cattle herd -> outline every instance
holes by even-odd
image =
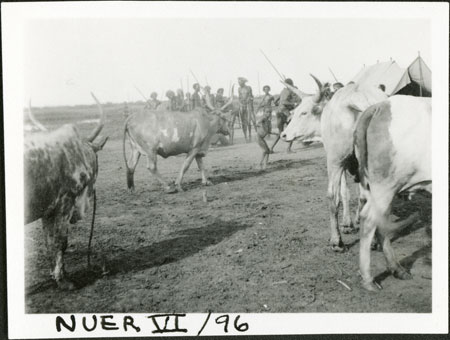
[[[330,245],[337,253],[345,250],[338,223],[338,209],[341,203],[343,208],[343,233],[352,232],[360,225],[360,271],[363,287],[371,291],[379,289],[370,271],[370,248],[378,245],[382,248],[388,268],[394,276],[400,279],[408,279],[411,275],[398,263],[390,241],[392,234],[415,221],[415,214],[401,221],[391,214],[392,201],[397,195],[425,190],[431,193],[431,98],[397,95],[389,97],[380,89],[351,82],[330,96],[325,86],[318,81],[318,89],[315,95],[307,95],[287,83],[283,84],[301,98],[301,102],[294,110],[289,123],[279,136],[285,141],[321,139],[325,148],[328,176],[328,197],[330,225]],[[105,144],[108,137],[98,137],[107,119],[98,100],[92,95],[97,104],[101,119],[89,137],[82,137],[74,125],[65,125],[53,131],[47,131],[28,110],[31,119],[38,131],[26,132],[24,157],[25,175],[25,224],[42,219],[52,276],[60,289],[74,289],[73,284],[65,277],[64,254],[67,247],[68,227],[84,217],[95,196],[95,184],[99,168],[97,153]],[[134,172],[141,155],[146,155],[148,171],[163,185],[166,192],[182,191],[182,178],[195,158],[201,174],[203,185],[211,185],[206,174],[203,161],[214,135],[218,133],[229,134],[229,114],[225,108],[232,103],[231,101],[211,113],[199,108],[189,112],[171,112],[144,110],[132,114],[126,118],[123,130],[123,151],[128,189],[134,190]],[[165,158],[181,154],[186,156],[174,185],[167,182],[157,170],[157,155]],[[350,193],[347,184],[350,179],[359,183],[359,203],[356,220],[352,220],[349,205]],[[131,145],[131,151],[126,151],[126,145]]]

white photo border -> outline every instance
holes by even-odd
[[[432,58],[430,66],[433,72],[433,185],[435,189],[433,196],[433,225],[440,227],[433,230],[432,273],[432,313],[365,313],[297,313],[281,314],[263,313],[241,314],[241,321],[249,322],[250,328],[244,335],[364,333],[448,333],[448,129],[448,69],[449,55],[448,34],[449,30],[448,3],[434,3],[404,2],[390,3],[380,2],[364,3],[252,2],[234,2],[230,3],[208,2],[36,2],[32,3],[2,3],[3,100],[4,110],[5,182],[8,308],[9,338],[115,337],[130,336],[153,336],[150,326],[140,333],[99,330],[89,333],[78,328],[76,332],[56,332],[54,314],[26,314],[24,298],[24,269],[20,264],[24,263],[23,178],[23,127],[22,114],[24,103],[23,30],[28,20],[48,18],[115,18],[119,17],[160,18],[194,17],[207,18],[262,18],[266,17],[287,18],[408,18],[429,19],[431,23],[431,36]],[[187,333],[174,335],[197,335],[207,314],[187,314],[183,322],[189,325]],[[127,314],[133,316],[138,324],[151,326],[146,314]],[[223,335],[223,329],[211,326],[204,329],[202,335]],[[92,314],[77,314],[77,317],[88,316]],[[227,334],[243,334],[236,331],[231,331]],[[126,314],[114,314],[119,319]]]

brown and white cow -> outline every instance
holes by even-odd
[[[338,226],[338,209],[342,197],[343,209],[343,232],[348,233],[355,230],[349,209],[349,195],[346,171],[356,172],[356,164],[353,160],[353,134],[358,118],[365,109],[371,105],[388,98],[382,91],[374,87],[361,87],[356,84],[351,83],[340,89],[329,99],[326,88],[316,79],[319,88],[316,95],[304,97],[301,104],[297,107],[289,124],[280,136],[286,141],[291,141],[295,139],[303,140],[321,136],[326,151],[328,180],[328,187],[327,194],[329,201],[330,225],[331,232],[330,243],[333,250],[341,252],[345,249]],[[286,84],[293,92],[298,90]]]
[[[146,110],[132,115],[125,121],[123,143],[123,151],[127,172],[127,185],[130,190],[134,191],[134,172],[142,153],[147,156],[147,167],[151,173],[164,187],[167,192],[183,191],[181,184],[184,175],[194,158],[201,172],[202,182],[205,186],[210,184],[205,172],[203,158],[207,153],[212,138],[216,133],[229,134],[228,121],[226,115],[220,112],[231,103],[232,98],[221,108],[208,114],[204,108],[197,108],[189,112],[163,112]],[[157,170],[157,154],[164,158],[186,153],[187,155],[175,184],[176,188],[170,187]],[[131,146],[131,154],[129,158],[126,157],[125,143],[128,138]]]
[[[41,219],[46,239],[46,243],[51,263],[51,274],[60,288],[65,289],[72,289],[74,285],[65,278],[64,263],[64,253],[67,247],[68,227],[84,217],[90,205],[90,200],[94,193],[98,169],[97,151],[103,148],[107,138],[102,138],[97,142],[93,142],[101,131],[106,117],[99,102],[92,93],[100,112],[101,118],[99,123],[88,138],[82,138],[74,125],[65,125],[53,131],[42,131],[43,127],[39,123],[41,131],[25,134],[24,168],[25,190],[25,224]],[[33,117],[30,109],[29,115]]]
[[[391,245],[390,238],[392,232],[411,223],[415,218],[415,214],[404,220],[396,223],[391,221],[390,215],[393,198],[400,193],[410,193],[422,189],[431,193],[431,99],[408,96],[398,95],[369,107],[362,115],[357,124],[354,135],[355,152],[359,166],[359,176],[362,192],[365,202],[361,212],[362,225],[360,245],[360,271],[363,278],[363,284],[366,289],[375,290],[375,286],[370,271],[370,245],[375,233],[382,246],[388,267],[395,277],[406,280],[412,276],[398,263]]]

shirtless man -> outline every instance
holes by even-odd
[[[287,88],[285,88],[280,92],[279,105],[278,111],[276,114],[277,126],[279,133],[275,141],[270,150],[271,153],[273,153],[273,149],[280,139],[280,135],[288,123],[290,119],[290,114],[293,109],[301,102],[300,98]],[[289,85],[294,86],[294,82],[288,78],[284,81]],[[292,152],[291,149],[293,142],[289,142],[287,150],[288,153]]]
[[[198,107],[202,107],[202,101],[199,91],[200,93],[200,86],[198,83],[194,83],[196,84],[193,84],[194,93],[191,96],[191,108],[194,109]]]
[[[156,92],[152,92],[150,95],[150,99],[151,98],[147,103],[145,107],[151,110],[156,110],[157,108],[161,103],[162,102],[157,99],[157,94]]]
[[[166,93],[166,97],[168,98],[168,110],[171,111],[177,111],[177,103],[175,94],[172,90],[168,90]]]
[[[204,87],[203,103],[203,107],[205,108],[207,112],[211,112],[214,110],[215,106],[214,96],[211,93],[211,87],[208,85]]]
[[[224,90],[223,88],[219,88],[217,91],[215,98],[215,106],[216,108],[220,108],[225,104],[226,100],[226,99],[224,96]]]
[[[260,164],[261,169],[264,170],[267,166],[269,154],[271,153],[267,143],[264,138],[273,134],[271,130],[272,105],[274,102],[274,97],[270,93],[270,88],[267,84],[263,88],[264,94],[263,98],[256,111],[257,115],[256,129],[257,135],[257,141],[263,152]],[[260,111],[261,107],[263,109],[261,113]]]
[[[184,99],[184,93],[182,89],[178,89],[177,91],[176,100],[176,107],[177,111],[185,112],[186,111],[186,107]]]
[[[186,92],[185,105],[187,113],[188,112],[192,110],[191,94],[190,92]]]
[[[252,122],[256,131],[256,124],[253,109],[253,98],[252,89],[250,86],[246,85],[247,79],[243,77],[239,77],[238,80],[239,86],[238,90],[239,106],[239,115],[241,120],[242,126],[243,131],[246,142],[251,142],[251,126],[250,121]],[[231,139],[233,140],[234,134],[234,125],[235,115],[232,121]],[[247,131],[248,133],[248,140],[247,137]]]

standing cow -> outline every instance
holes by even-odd
[[[228,125],[228,120],[222,112],[231,103],[232,97],[227,104],[212,113],[208,113],[202,108],[197,108],[190,112],[172,112],[142,111],[131,116],[125,121],[123,143],[123,151],[127,172],[127,185],[130,190],[134,191],[134,172],[142,153],[147,156],[147,167],[151,173],[164,187],[167,192],[183,191],[181,184],[184,175],[194,158],[201,172],[203,185],[210,184],[204,169],[203,158],[207,153],[212,138],[216,133],[229,134]],[[170,187],[157,170],[157,154],[165,158],[183,153],[187,154],[175,184],[175,188]],[[131,155],[127,160],[125,149],[125,143],[128,138],[131,146]]]
[[[319,88],[316,95],[304,97],[301,104],[297,107],[289,124],[280,136],[286,141],[291,141],[295,139],[305,140],[315,137],[321,137],[326,151],[328,179],[328,192],[331,236],[330,243],[333,250],[338,251],[344,251],[345,249],[338,226],[338,209],[342,196],[343,210],[343,232],[348,233],[355,230],[349,209],[349,190],[348,192],[346,170],[356,174],[357,168],[353,155],[353,134],[357,120],[361,113],[371,105],[387,99],[387,95],[375,87],[361,87],[356,84],[352,83],[340,89],[329,99],[326,88],[315,78]],[[303,94],[295,88],[285,84],[299,96]]]
[[[72,224],[84,218],[95,190],[95,183],[98,172],[98,165],[97,152],[103,148],[107,138],[102,138],[97,142],[93,142],[102,130],[106,117],[99,102],[92,93],[100,112],[101,118],[99,123],[88,138],[82,139],[74,125],[65,125],[54,131],[46,131],[41,127],[41,131],[25,134],[24,168],[25,190],[25,224],[41,219],[46,239],[46,243],[51,263],[51,274],[60,289],[72,289],[74,285],[65,278],[64,263],[64,253],[67,247],[69,223]],[[29,113],[32,118],[31,109]]]
[[[355,153],[358,161],[362,195],[365,202],[361,211],[362,227],[360,245],[360,270],[363,280],[363,286],[369,290],[376,290],[370,271],[370,246],[375,233],[382,246],[388,267],[395,277],[402,279],[410,279],[410,275],[397,261],[390,241],[391,233],[396,230],[411,223],[415,218],[414,214],[405,220],[395,223],[391,222],[390,215],[393,198],[400,193],[410,193],[422,189],[431,192],[431,99],[399,95],[369,107],[362,115],[357,124],[354,135]]]

